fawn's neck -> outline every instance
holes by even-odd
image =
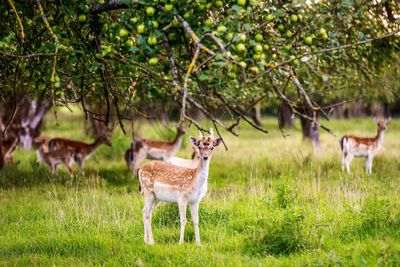
[[[206,185],[208,181],[209,171],[210,159],[207,160],[201,159],[197,168],[196,173],[195,189],[200,189],[205,183]]]

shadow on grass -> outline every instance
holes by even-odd
[[[30,166],[18,164],[10,164],[0,171],[0,188],[27,187],[34,187],[40,185],[47,184],[68,185],[76,187],[100,187],[105,185],[120,186],[132,186],[132,191],[138,191],[138,180],[134,178],[129,170],[121,168],[117,166],[110,167],[106,169],[99,169],[85,168],[82,174],[75,167],[74,169],[72,178],[62,167],[55,175],[51,173],[50,169],[42,164],[35,163],[31,163]]]

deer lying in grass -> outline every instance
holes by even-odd
[[[376,155],[383,145],[384,137],[384,133],[389,122],[390,122],[391,118],[385,119],[382,121],[378,121],[375,117],[374,119],[378,127],[376,136],[372,138],[356,137],[357,136],[347,135],[343,136],[340,141],[341,149],[343,153],[342,164],[342,172],[346,166],[347,173],[350,173],[350,164],[354,157],[366,157],[366,173],[371,175],[372,171],[372,165],[373,157]]]
[[[180,167],[164,162],[157,161],[151,162],[138,169],[138,175],[141,188],[141,192],[144,196],[144,207],[143,211],[144,227],[144,241],[148,244],[154,244],[151,225],[151,217],[152,211],[158,202],[162,201],[169,202],[178,203],[180,216],[181,227],[179,243],[184,243],[184,234],[186,222],[186,212],[187,204],[189,203],[194,225],[196,243],[200,243],[199,222],[198,214],[199,204],[206,193],[208,184],[209,167],[213,149],[221,143],[222,139],[220,138],[215,139],[211,136],[207,137],[203,137],[199,139],[190,136],[190,139],[193,144],[198,150],[200,157],[199,165],[195,169]]]
[[[160,141],[143,139],[141,140],[134,140],[130,149],[126,150],[125,157],[129,168],[133,170],[134,173],[136,173],[140,163],[145,159],[155,159],[164,161],[168,161],[172,157],[174,156],[179,149],[181,145],[183,135],[187,132],[187,127],[180,124],[177,128],[176,138],[172,141]]]
[[[92,153],[102,144],[105,144],[111,147],[112,145],[108,137],[104,136],[99,136],[101,137],[96,138],[95,142],[90,144],[79,141],[69,139],[65,138],[54,138],[50,140],[48,144],[49,152],[55,152],[59,150],[64,151],[73,152],[75,160],[80,170],[82,170],[84,161],[89,158]]]

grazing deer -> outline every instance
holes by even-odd
[[[36,148],[37,158],[37,162],[39,162],[43,160],[39,152],[39,149],[42,148],[45,153],[49,152],[49,142],[51,141],[52,137],[51,137],[43,135],[36,137],[33,141],[34,147]]]
[[[383,144],[384,137],[384,133],[389,122],[391,118],[386,119],[382,121],[378,121],[375,117],[374,119],[378,127],[377,134],[375,137],[371,138],[355,137],[357,136],[347,135],[343,136],[340,141],[341,149],[343,151],[342,166],[342,171],[344,171],[345,166],[348,173],[350,173],[350,164],[354,157],[366,157],[366,173],[371,175],[372,171],[372,164],[373,158],[378,152],[381,148]]]
[[[141,192],[144,196],[144,207],[143,211],[144,229],[144,241],[148,244],[154,244],[151,225],[151,217],[152,211],[158,202],[162,201],[169,202],[178,203],[179,209],[181,226],[179,243],[184,243],[184,234],[186,222],[186,212],[187,204],[189,203],[194,226],[196,243],[200,243],[199,223],[198,212],[199,204],[206,193],[208,184],[209,167],[213,149],[221,143],[221,138],[214,139],[213,136],[203,137],[199,139],[190,136],[191,141],[198,150],[200,156],[200,160],[197,167],[193,169],[176,166],[165,162],[155,161],[149,163],[138,169],[138,175],[140,183]]]
[[[133,170],[134,173],[136,173],[140,163],[145,159],[154,159],[158,160],[167,161],[176,154],[179,149],[181,145],[183,135],[187,132],[187,127],[180,124],[177,128],[176,138],[172,141],[160,141],[143,139],[141,140],[134,140],[133,143],[134,144],[130,149],[132,150],[126,152],[126,155],[129,154],[131,160],[129,161],[127,160],[128,167]]]
[[[89,158],[92,153],[102,144],[106,144],[106,145],[111,147],[112,145],[108,137],[104,136],[99,136],[95,141],[95,142],[90,144],[79,141],[69,139],[65,138],[54,138],[49,141],[48,146],[50,152],[55,152],[59,150],[63,151],[67,150],[67,151],[71,150],[74,154],[74,158],[80,160],[75,160],[80,170],[82,170],[84,161]]]
[[[79,163],[81,160],[75,153],[75,151],[71,149],[65,148],[54,151],[44,152],[44,146],[41,145],[38,149],[38,153],[41,160],[47,164],[51,169],[53,174],[57,171],[60,164],[64,164],[66,167],[69,174],[72,175],[72,164],[75,162]]]

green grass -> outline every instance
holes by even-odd
[[[288,131],[289,137],[283,139],[274,119],[265,119],[264,124],[272,133],[265,135],[242,125],[239,138],[226,134],[224,138],[230,150],[225,151],[222,146],[215,150],[211,166],[208,192],[200,207],[200,226],[202,246],[195,245],[193,227],[189,218],[184,245],[177,244],[179,237],[179,219],[177,206],[173,204],[162,204],[154,211],[153,228],[156,245],[147,247],[143,241],[142,198],[138,191],[138,181],[130,175],[123,160],[123,154],[131,139],[117,131],[113,134],[113,148],[103,146],[87,161],[84,174],[77,174],[72,180],[63,169],[58,175],[52,175],[46,166],[35,164],[35,152],[17,151],[16,157],[21,163],[8,166],[0,172],[0,266],[48,265],[65,266],[95,265],[168,266],[400,266],[400,144],[399,140],[400,120],[394,120],[389,127],[385,139],[384,148],[374,161],[373,174],[367,177],[364,172],[364,161],[356,158],[352,164],[352,175],[342,173],[338,140],[323,131],[321,138],[321,152],[317,155],[310,154],[310,146],[302,142],[299,130]],[[84,134],[84,126],[78,114],[59,113],[59,128],[51,115],[47,117],[45,133],[54,136],[67,136],[90,141]],[[374,136],[376,129],[372,119],[326,122],[339,136],[346,133]],[[140,133],[149,137],[172,136],[170,132],[157,125],[153,127],[147,125],[141,128]],[[189,157],[191,149],[186,137],[179,155]],[[199,135],[192,128],[191,135]]]

